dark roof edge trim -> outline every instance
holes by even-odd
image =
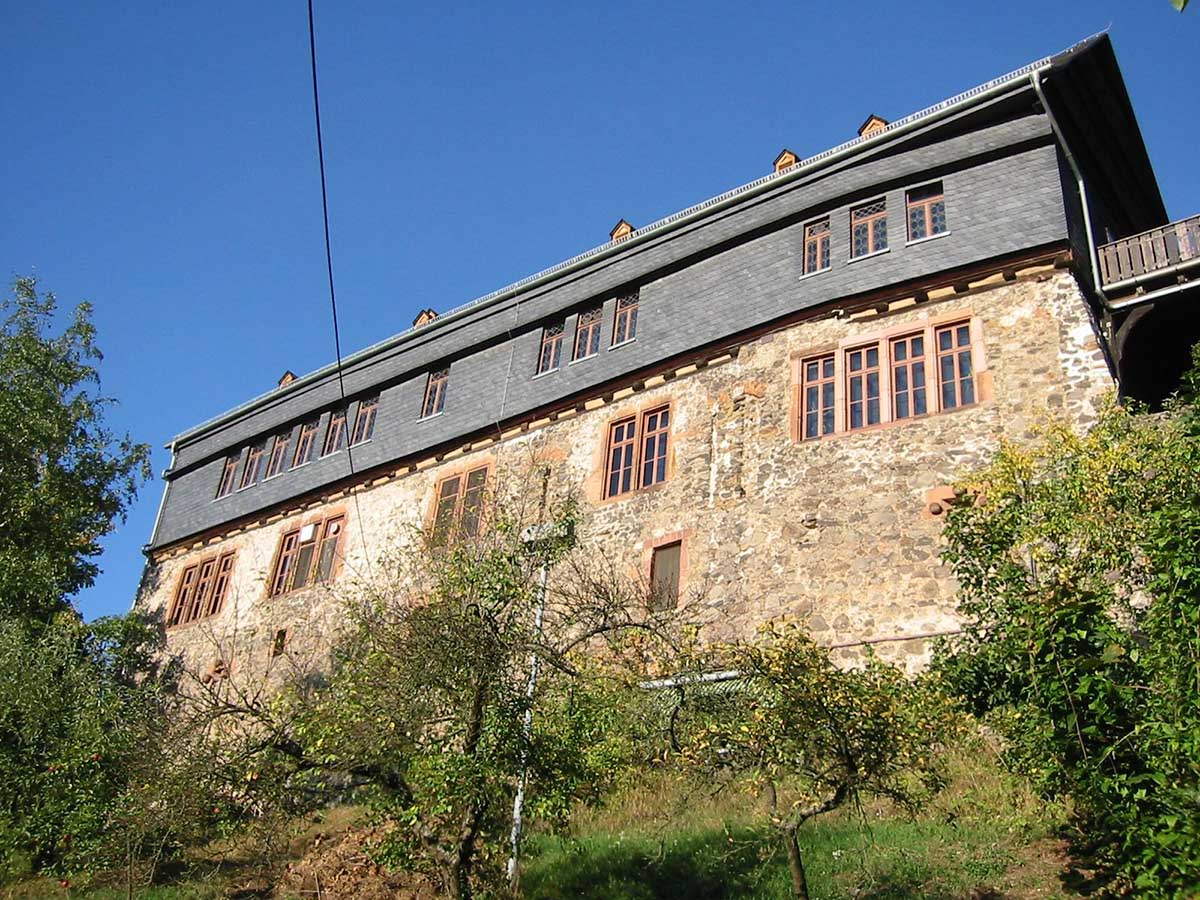
[[[1028,77],[1032,72],[1049,67],[1064,55],[1076,53],[1096,40],[1102,33],[1086,38],[1060,53],[1048,56],[893,122],[868,136],[860,136],[814,155],[781,172],[772,172],[758,179],[675,213],[635,231],[625,239],[606,243],[448,311],[429,323],[408,329],[345,357],[342,361],[343,369],[406,341],[417,334],[445,326],[470,312],[486,307],[583,265],[629,249],[652,237],[667,233],[691,220],[795,179],[851,152],[880,143],[927,120],[975,103]],[[338,363],[331,363],[297,379],[282,389],[273,389],[177,435],[166,446],[171,449],[181,442],[190,442],[292,391],[301,389],[338,370]]]

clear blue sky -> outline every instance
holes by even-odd
[[[355,350],[403,329],[424,305],[445,310],[598,244],[622,215],[639,226],[760,176],[784,145],[804,156],[846,140],[871,111],[893,120],[1109,27],[1171,217],[1200,212],[1195,64],[1200,48],[1200,8],[1178,15],[1166,0],[1109,2],[678,4],[430,4],[317,0],[317,33],[335,264],[344,352]],[[156,472],[169,463],[163,445],[173,435],[274,385],[285,368],[302,374],[333,360],[311,104],[305,3],[5,2],[0,35],[0,107],[5,127],[0,156],[0,271],[35,275],[66,304],[91,299],[103,351],[103,390],[120,401],[109,422],[153,446]],[[77,599],[87,618],[130,608],[162,486],[145,485],[126,525],[107,541],[99,582]]]

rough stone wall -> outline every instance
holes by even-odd
[[[893,304],[890,312],[808,320],[745,343],[724,360],[618,392],[611,401],[499,442],[484,450],[463,454],[284,518],[169,556],[149,566],[138,605],[165,613],[182,568],[208,555],[235,548],[239,554],[225,607],[218,616],[169,631],[169,646],[199,669],[220,656],[252,668],[320,657],[340,619],[337,595],[371,574],[371,559],[385,552],[402,552],[430,515],[437,480],[488,460],[501,476],[526,465],[532,453],[554,462],[557,480],[577,485],[582,501],[580,537],[631,572],[647,574],[652,546],[682,537],[685,561],[680,592],[694,600],[712,637],[746,634],[773,616],[804,617],[817,640],[834,647],[881,639],[878,654],[916,668],[927,659],[928,641],[886,639],[944,631],[956,627],[953,578],[939,560],[941,520],[930,512],[930,501],[961,475],[983,462],[1002,436],[1022,440],[1046,414],[1063,414],[1082,428],[1096,419],[1098,401],[1113,387],[1085,302],[1071,273],[1046,267],[1011,281],[995,276],[982,288],[921,303]],[[981,401],[973,406],[862,431],[797,442],[794,432],[795,375],[799,357],[853,341],[969,316],[973,324]],[[616,499],[602,499],[603,457],[609,425],[614,419],[671,403],[669,478],[664,484]],[[342,568],[333,584],[267,599],[266,583],[280,537],[298,522],[321,518],[338,509],[348,514]],[[277,629],[288,629],[289,652],[271,664],[270,645]]]

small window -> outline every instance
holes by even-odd
[[[216,495],[217,499],[227,496],[233,491],[235,483],[236,472],[240,457],[240,453],[229,455],[225,460],[222,469],[221,477]]]
[[[443,546],[455,539],[476,536],[483,521],[485,493],[489,466],[484,465],[471,470],[464,475],[454,475],[441,480],[437,485],[434,518],[431,537],[434,546]]]
[[[894,339],[890,342],[892,403],[892,416],[896,420],[925,415],[928,410],[926,379],[925,337],[923,332]]]
[[[277,629],[274,635],[270,655],[272,659],[282,656],[286,650],[288,634],[286,629]]]
[[[427,418],[441,413],[444,409],[446,389],[448,381],[449,367],[430,373],[424,399],[421,418]]]
[[[600,334],[602,314],[602,307],[598,306],[581,313],[578,318],[573,353],[573,362],[592,356],[598,352],[600,344]]]
[[[234,556],[232,551],[202,561],[186,568],[181,577],[167,619],[167,627],[185,624],[217,614],[223,606],[232,572]]]
[[[678,606],[680,582],[681,556],[682,542],[675,542],[652,549],[650,580],[651,584],[650,608],[655,611],[662,611],[674,609]]]
[[[270,478],[283,472],[287,465],[291,440],[291,430],[276,435],[266,469],[266,477]]]
[[[941,409],[950,409],[974,404],[976,400],[970,330],[969,323],[963,322],[939,328],[936,333],[937,362]]]
[[[344,516],[335,516],[320,522],[308,524],[284,534],[281,539],[270,583],[269,596],[273,597],[313,584],[327,582],[332,578],[344,527]]]
[[[801,418],[803,439],[814,439],[833,433],[835,425],[835,362],[833,354],[822,356],[801,362],[802,394]]]
[[[668,471],[668,452],[670,417],[670,408],[665,406],[643,413],[640,418],[632,417],[614,422],[609,429],[604,486],[605,497],[614,497],[666,481]]]
[[[880,199],[851,211],[851,230],[852,258],[861,257],[887,249],[888,243],[887,230],[886,199]]]
[[[635,293],[617,299],[615,314],[612,346],[616,346],[632,340],[636,337],[639,301],[639,295]]]
[[[316,448],[315,438],[319,425],[319,420],[313,420],[302,425],[300,431],[292,466],[297,467],[311,461]]]
[[[538,375],[558,369],[560,364],[564,327],[561,323],[543,329],[542,339],[537,370]]]
[[[260,444],[250,448],[245,468],[239,485],[239,489],[247,488],[255,484],[259,479],[263,461],[264,445]]]
[[[847,415],[847,428],[855,429],[877,424],[881,421],[879,348],[877,344],[846,351]]]
[[[322,456],[327,456],[344,448],[346,436],[346,410],[334,411],[331,415],[322,449]]]
[[[941,234],[947,232],[947,224],[943,191],[941,181],[907,192],[908,230],[908,241],[914,241]]]
[[[830,268],[830,220],[826,218],[805,226],[804,234],[804,250],[803,273],[810,274]]]
[[[360,401],[355,421],[351,444],[359,444],[371,439],[377,413],[379,397],[375,396]]]

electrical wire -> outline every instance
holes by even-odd
[[[349,431],[351,424],[348,420],[349,407],[345,392],[341,351],[339,322],[332,257],[328,199],[319,98],[313,0],[308,0],[307,4],[313,103],[321,191],[326,261],[335,350],[338,387],[344,421],[343,428]],[[350,490],[354,503],[364,554],[369,572],[371,567],[357,491],[352,484]],[[355,475],[352,445],[348,443],[346,448],[348,465],[351,478]]]

